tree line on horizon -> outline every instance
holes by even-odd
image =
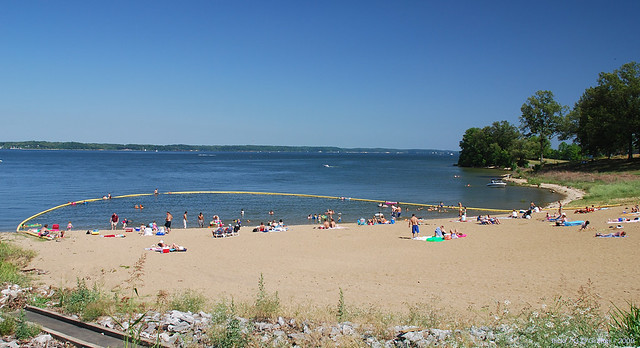
[[[486,167],[491,166],[506,167],[527,166],[529,160],[538,159],[542,165],[545,158],[568,160],[573,161],[588,158],[610,157],[625,154],[630,161],[635,151],[640,149],[640,63],[630,62],[611,72],[603,72],[599,74],[597,86],[588,88],[571,109],[558,103],[551,91],[538,91],[521,106],[520,126],[511,125],[508,121],[499,121],[483,128],[468,128],[459,144],[461,149],[457,165],[467,167]],[[563,140],[556,149],[551,149],[551,141],[553,137]]]
[[[423,154],[427,153],[431,154],[448,155],[456,151],[429,149],[402,149],[380,148],[346,148],[327,146],[290,146],[268,145],[189,145],[183,144],[163,145],[141,144],[119,144],[97,143],[65,142],[33,141],[16,141],[12,142],[0,142],[0,149],[7,149],[16,148],[20,149],[55,150],[82,150],[125,151],[147,151],[180,152],[198,151],[211,152],[312,152],[339,153],[343,152],[358,153],[396,153]]]

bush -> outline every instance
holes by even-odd
[[[226,326],[222,327],[218,327],[211,330],[208,335],[211,346],[215,347],[236,348],[246,347],[249,341],[249,338],[247,334],[243,332],[238,319],[232,316],[227,322]]]
[[[29,324],[26,320],[26,315],[24,309],[20,313],[20,317],[17,324],[15,331],[15,337],[20,340],[25,339],[31,338],[39,334],[42,331],[38,325]]]
[[[224,324],[224,326],[213,327],[208,333],[209,342],[212,347],[221,347],[238,348],[247,346],[249,342],[249,335],[242,330],[240,322],[236,317],[236,314],[234,302],[232,301],[230,306],[223,302],[217,304],[215,307],[214,313],[212,313],[212,320],[213,324]]]
[[[263,275],[261,274],[259,279],[258,286],[258,292],[256,297],[255,308],[255,318],[259,320],[264,319],[274,318],[277,314],[280,309],[280,304],[277,292],[270,294],[266,292],[265,288]]]
[[[3,316],[3,319],[1,323],[0,321],[0,336],[6,336],[11,335],[15,332],[16,326],[16,320],[14,317],[8,316]]]
[[[60,306],[68,313],[78,314],[83,320],[92,320],[100,316],[108,314],[108,304],[104,301],[102,301],[102,295],[95,285],[92,290],[88,288],[84,280],[78,279],[76,289],[64,291],[61,294]]]
[[[190,312],[195,313],[201,311],[204,307],[206,303],[206,298],[201,294],[192,290],[187,290],[182,293],[174,295],[170,304],[169,303],[170,308],[176,310],[184,312]]]

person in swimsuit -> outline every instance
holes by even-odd
[[[412,214],[412,216],[410,220],[409,221],[409,225],[411,229],[412,234],[412,238],[416,238],[419,234],[420,233],[419,228],[419,221],[415,214]]]
[[[187,226],[187,211],[185,211],[185,213],[183,215],[183,228],[185,228],[186,230]]]
[[[200,228],[204,228],[204,217],[201,211],[198,216],[198,224]]]
[[[171,229],[171,224],[173,217],[171,213],[167,211],[166,213],[166,217],[165,226],[167,230],[167,233],[170,233]]]
[[[117,225],[119,221],[119,219],[118,215],[114,212],[112,215],[110,220],[111,224],[111,228],[112,230],[116,230],[117,229]]]

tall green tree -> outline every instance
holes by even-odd
[[[592,155],[604,154],[609,156],[619,153],[627,153],[629,159],[633,157],[634,147],[638,147],[640,140],[640,63],[632,62],[623,65],[610,73],[599,73],[598,86],[587,89],[576,104],[573,113],[573,122],[576,126],[576,137],[582,148]]]
[[[521,129],[527,138],[534,135],[539,138],[539,159],[542,165],[544,157],[545,144],[555,135],[560,134],[561,129],[563,114],[565,108],[555,100],[552,91],[537,91],[534,95],[528,98],[521,108],[522,113],[520,117]]]

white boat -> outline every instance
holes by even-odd
[[[508,186],[506,185],[508,184],[500,179],[492,179],[490,183],[487,184],[488,187],[492,187],[501,188]]]

